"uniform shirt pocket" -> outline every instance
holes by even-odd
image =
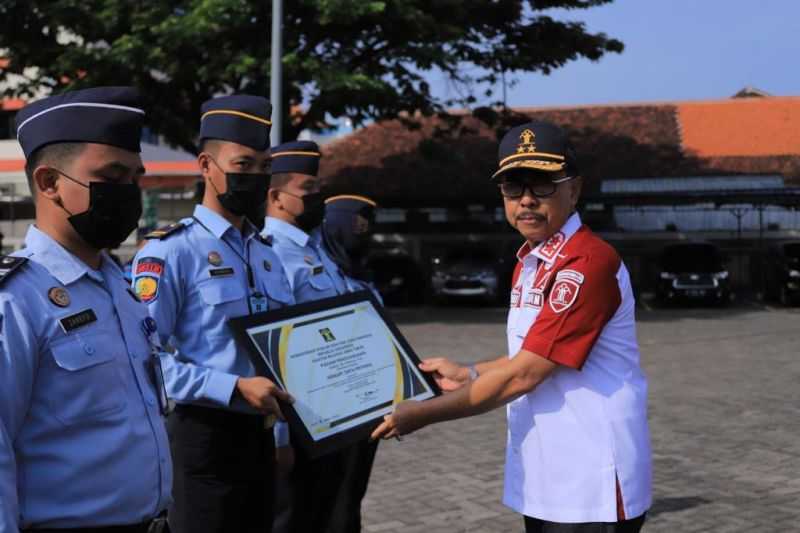
[[[219,306],[236,302],[243,303],[246,295],[245,290],[238,279],[234,278],[221,278],[219,279],[211,279],[201,280],[198,285],[198,289],[202,299],[206,304],[213,306]]]
[[[126,389],[122,374],[125,367],[120,362],[127,364],[127,350],[124,343],[105,332],[97,332],[90,334],[77,332],[49,347],[52,357],[52,372],[46,373],[45,381],[51,381],[44,389],[50,391],[47,398],[54,416],[65,425],[109,419],[121,414],[126,406]]]
[[[267,296],[269,300],[268,305],[268,309],[273,309],[290,305],[293,303],[294,298],[288,281],[282,273],[273,271],[266,276],[264,285]]]
[[[313,267],[309,277],[309,283],[314,289],[322,291],[327,290],[333,289],[333,283],[332,281],[325,271],[315,274]],[[317,268],[323,268],[321,267],[314,267]]]

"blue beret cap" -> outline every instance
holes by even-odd
[[[273,174],[284,173],[298,173],[312,176],[316,176],[318,172],[321,153],[317,144],[312,141],[294,141],[281,144],[272,148],[270,153],[272,161],[271,171]]]
[[[145,113],[140,107],[137,90],[131,87],[98,87],[67,92],[42,99],[32,103],[21,109],[16,116],[17,134],[19,142],[27,158],[38,149],[48,144],[74,142],[106,144],[119,147],[133,152],[140,152],[141,131]]]
[[[205,102],[201,108],[200,140],[220,140],[240,144],[261,151],[267,150],[269,146],[272,107],[269,101],[264,97],[252,95],[231,95],[211,99]]]
[[[510,130],[501,140],[498,152],[499,168],[492,177],[492,181],[508,170],[523,168],[544,172],[557,172],[565,169],[574,173],[578,172],[574,152],[565,132],[557,126],[551,123],[539,121],[533,121],[516,127]]]

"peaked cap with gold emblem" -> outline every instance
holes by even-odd
[[[564,131],[554,124],[538,121],[532,121],[514,128],[507,133],[500,142],[498,153],[499,169],[491,176],[493,181],[506,172],[513,169],[529,169],[545,172],[557,172],[565,170],[574,174],[578,173],[574,152]]]

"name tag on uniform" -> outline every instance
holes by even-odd
[[[68,333],[82,327],[97,321],[96,315],[92,309],[87,309],[80,312],[63,318],[58,321],[64,333]]]
[[[250,296],[250,306],[253,313],[259,313],[264,312],[268,310],[268,304],[267,297],[259,292]]]
[[[316,275],[315,276],[323,273],[324,271],[324,267],[325,266],[319,265],[312,268],[312,275]]]
[[[231,267],[227,267],[223,268],[210,269],[209,272],[210,276],[215,278],[220,277],[226,277],[234,275],[234,269]]]

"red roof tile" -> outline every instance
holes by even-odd
[[[788,154],[800,154],[800,98],[778,98],[770,97],[727,100],[727,101],[682,104],[678,106],[684,149],[702,157],[725,156],[770,156]]]
[[[601,179],[759,173],[782,174],[790,180],[800,179],[800,128],[790,127],[800,122],[800,98],[753,98],[708,102],[637,104],[555,108],[530,108],[514,110],[521,116],[514,124],[533,118],[551,121],[567,129],[576,148],[582,172],[587,178],[587,190],[595,192]],[[497,137],[495,131],[473,117],[468,117],[463,121],[467,131],[441,136],[435,135],[436,128],[444,123],[436,118],[421,118],[419,129],[409,130],[396,120],[371,125],[324,147],[321,174],[336,192],[359,192],[376,197],[382,204],[497,202],[497,193],[487,180],[496,166]]]

